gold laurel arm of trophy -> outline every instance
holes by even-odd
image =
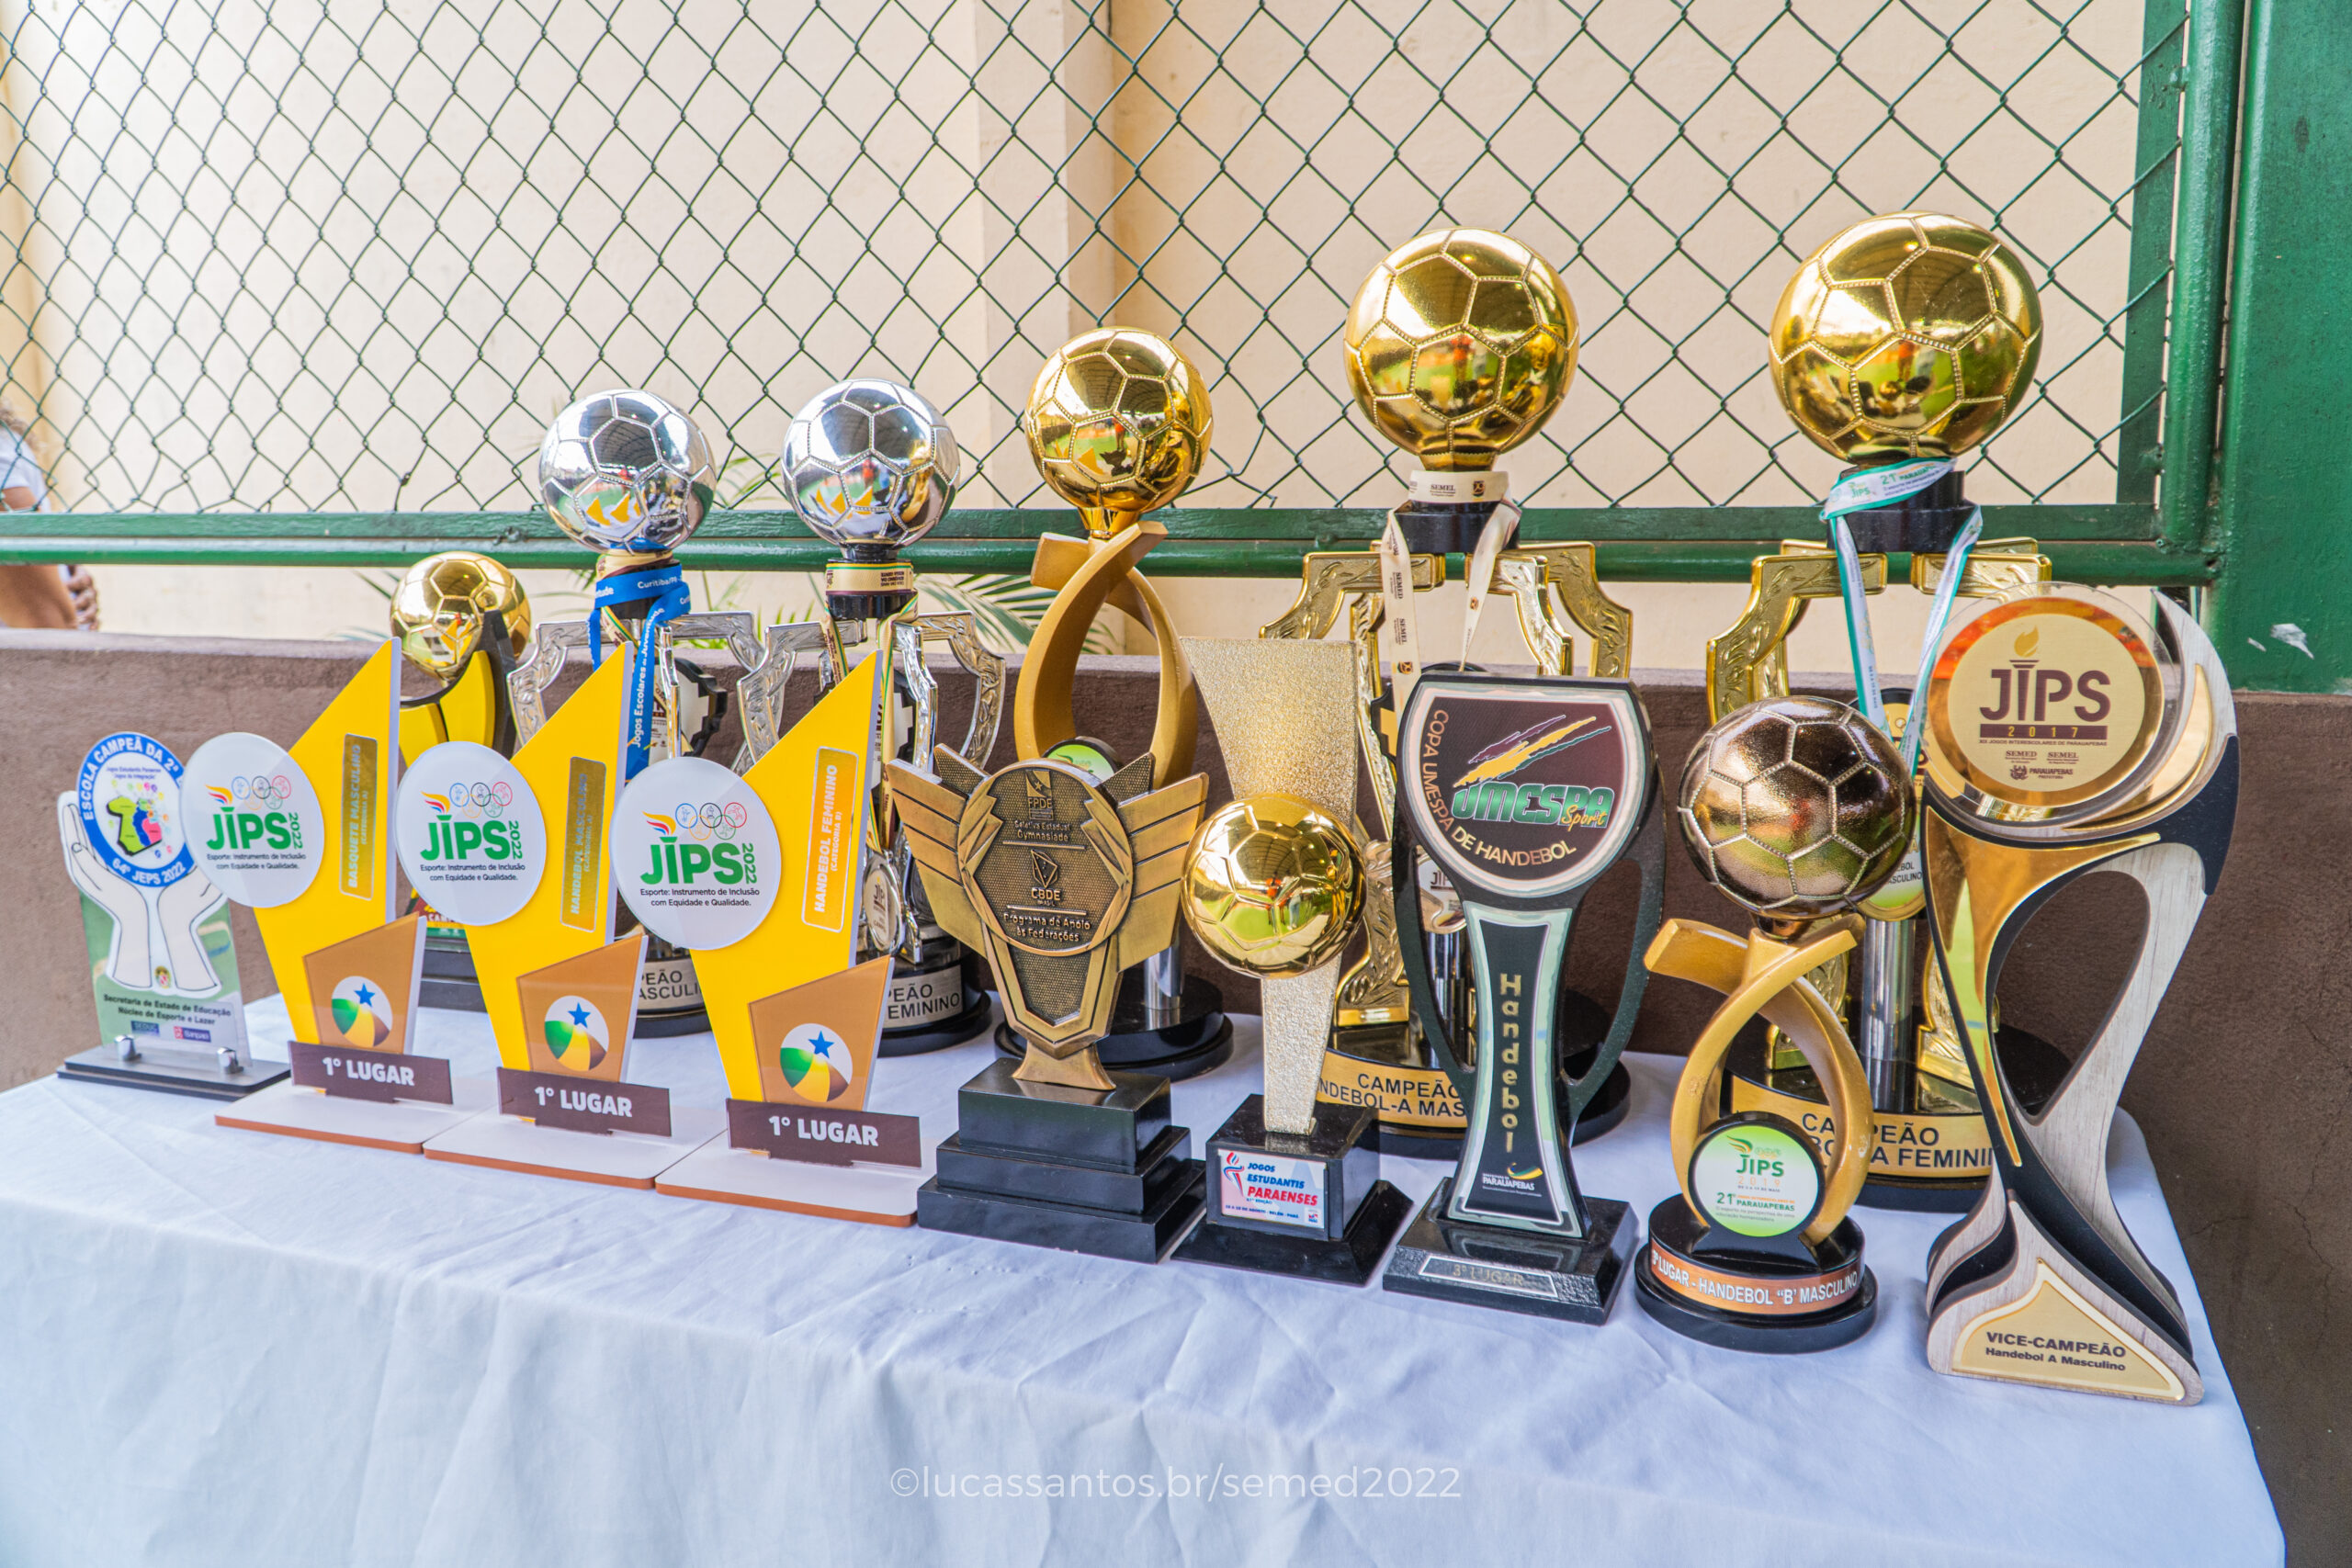
[[[1725,996],[1694,1043],[1678,1081],[1668,1123],[1676,1169],[1685,1200],[1700,1210],[1690,1186],[1690,1167],[1700,1135],[1712,1121],[1716,1077],[1736,1036],[1750,1019],[1761,1015],[1796,1043],[1827,1091],[1838,1131],[1818,1213],[1802,1235],[1816,1246],[1837,1229],[1860,1192],[1868,1172],[1871,1101],[1861,1063],[1827,1005],[1804,978],[1808,972],[1855,947],[1854,921],[1845,917],[1838,928],[1792,945],[1757,931],[1746,941],[1710,924],[1680,919],[1667,920],[1645,955],[1651,971],[1704,985]]]
[[[1159,660],[1159,681],[1150,753],[1156,760],[1153,782],[1163,784],[1190,772],[1197,739],[1197,707],[1193,680],[1170,616],[1148,581],[1133,570],[1136,562],[1167,536],[1162,525],[1139,519],[1088,549],[1085,560],[1065,578],[1057,570],[1071,559],[1066,547],[1081,542],[1065,538],[1041,541],[1039,565],[1047,574],[1032,578],[1037,585],[1059,590],[1032,637],[1013,703],[1015,750],[1023,759],[1041,757],[1079,734],[1071,696],[1080,657],[1097,613],[1108,604],[1126,608],[1154,637]]]
[[[1512,594],[1521,636],[1542,673],[1573,675],[1571,624],[1591,640],[1590,676],[1622,680],[1629,674],[1633,618],[1631,610],[1608,597],[1598,580],[1596,547],[1586,541],[1510,547],[1498,555],[1496,581]]]

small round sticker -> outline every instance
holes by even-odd
[[[1812,1145],[1796,1128],[1779,1117],[1750,1112],[1714,1123],[1702,1135],[1690,1167],[1690,1189],[1694,1201],[1710,1225],[1751,1237],[1775,1237],[1803,1229],[1817,1213],[1824,1189],[1822,1168]]]
[[[628,784],[617,804],[610,834],[615,880],[629,908],[651,934],[688,951],[726,947],[748,936],[766,918],[783,872],[780,839],[767,810],[739,775],[711,761],[675,757],[651,765]]]
[[[401,863],[412,885],[434,911],[462,926],[487,926],[508,919],[521,910],[536,891],[545,868],[546,834],[537,798],[511,762],[489,747],[468,741],[448,741],[431,747],[411,762],[401,776],[395,808],[395,831]]]
[[[163,743],[138,732],[119,732],[101,740],[85,755],[78,775],[75,795],[77,811],[88,846],[115,875],[141,887],[161,888],[180,881],[194,866],[184,832],[180,761]]]
[[[356,1047],[376,1050],[390,1035],[394,1021],[390,998],[383,986],[369,976],[358,976],[345,977],[331,993],[330,1007],[332,1018],[344,1041]]]
[[[803,1023],[788,1031],[779,1047],[779,1066],[788,1087],[807,1100],[823,1104],[839,1099],[853,1086],[854,1066],[849,1048],[841,1033],[820,1024]]]
[[[262,736],[232,732],[209,739],[188,760],[181,784],[182,813],[195,863],[231,899],[252,908],[270,908],[288,903],[306,891],[321,872],[326,857],[326,835],[322,809],[309,779],[285,750]]]

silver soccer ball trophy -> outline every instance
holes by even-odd
[[[602,553],[665,553],[693,536],[712,502],[718,475],[707,440],[692,420],[664,399],[644,390],[618,389],[595,393],[574,402],[555,418],[543,442],[538,471],[541,498],[550,517],[570,537]]]
[[[786,491],[797,513],[810,529],[854,559],[881,559],[922,537],[943,517],[953,501],[959,477],[960,456],[953,432],[934,407],[912,389],[886,381],[860,378],[831,385],[808,400],[789,423],[782,466]]]

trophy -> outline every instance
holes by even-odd
[[[459,549],[426,557],[406,570],[390,597],[390,618],[392,636],[409,665],[431,678],[430,689],[401,697],[400,737],[403,761],[411,763],[432,746],[452,740],[469,741],[511,757],[517,739],[507,679],[530,645],[532,627],[528,599],[511,570],[485,555]],[[424,917],[427,931],[423,985],[424,1005],[481,1012],[483,1005],[460,925],[443,917],[413,893],[409,909]]]
[[[1046,533],[1039,538],[1031,581],[1057,593],[1032,636],[1013,699],[1014,741],[1018,758],[1058,760],[1089,773],[1099,784],[1122,766],[1106,743],[1080,733],[1071,701],[1079,658],[1097,615],[1108,604],[1135,620],[1154,637],[1160,674],[1151,750],[1158,761],[1150,783],[1162,789],[1192,771],[1197,720],[1193,682],[1171,619],[1136,564],[1167,533],[1144,514],[1178,498],[1208,453],[1213,420],[1204,383],[1191,363],[1168,343],[1146,332],[1113,328],[1080,335],[1047,359],[1034,385],[1022,423],[1032,457],[1048,486],[1079,511],[1088,536],[1082,540]],[[1131,965],[1096,1051],[1107,1066],[1181,1078],[1208,1070],[1231,1054],[1231,1028],[1215,984],[1183,973],[1181,946],[1173,939]],[[1021,1055],[1024,1038],[1010,1018],[995,1035],[1001,1052]]]
[[[1007,1015],[1025,1044],[1019,1066],[1000,1056],[960,1089],[958,1130],[936,1149],[937,1175],[917,1193],[917,1224],[926,1227],[1154,1263],[1195,1222],[1203,1207],[1203,1166],[1189,1156],[1190,1131],[1171,1123],[1170,1078],[1159,1074],[1105,1070],[1095,1048],[1113,1021],[1123,971],[1168,945],[1175,924],[1183,863],[1205,800],[1206,776],[1191,773],[1155,789],[1168,758],[1149,751],[1105,777],[1046,757],[1017,761],[989,775],[940,746],[934,777],[895,761],[888,767],[894,798],[935,913],[948,932],[984,953],[995,973]]]
[[[2039,354],[2041,312],[2021,258],[1984,229],[1950,217],[1905,212],[1855,223],[1828,241],[1791,278],[1771,321],[1770,377],[1786,411],[1806,438],[1849,463],[1824,506],[1825,541],[1789,541],[1751,565],[1751,596],[1738,621],[1707,646],[1707,685],[1711,719],[1789,691],[1785,644],[1813,599],[1839,601],[1856,668],[1856,706],[1917,761],[1922,739],[1908,723],[1908,701],[1926,679],[1925,663],[1908,691],[1881,693],[1867,598],[1885,589],[1889,554],[1909,553],[1911,587],[1930,595],[1928,651],[1959,600],[1997,596],[2048,578],[2050,567],[2032,539],[1980,540],[1981,514],[1965,500],[1954,458],[1990,436],[2027,396]],[[1993,1162],[1961,1034],[1938,986],[1923,984],[1928,956],[1917,919],[1924,897],[1916,857],[1865,903],[1859,947],[1813,977],[1824,999],[1846,1018],[1871,1081],[1873,1115],[1864,1205],[1956,1212],[1973,1203]],[[1732,1048],[1724,1077],[1724,1113],[1769,1112],[1800,1124],[1824,1146],[1840,1134],[1825,1088],[1788,1039],[1759,1023]],[[1996,1021],[2013,1073],[2036,1094],[2053,1089],[2067,1068],[2064,1055],[2046,1042]]]
[[[1403,708],[1396,751],[1407,784],[1392,849],[1399,942],[1424,1030],[1470,1111],[1458,1164],[1404,1232],[1383,1279],[1385,1289],[1589,1324],[1605,1321],[1636,1240],[1628,1204],[1581,1193],[1568,1155],[1577,1122],[1607,1079],[1633,1030],[1646,981],[1640,953],[1663,896],[1663,819],[1646,714],[1629,682],[1437,673],[1420,679]],[[1628,852],[1641,867],[1642,895],[1634,942],[1611,1026],[1577,1075],[1562,1072],[1557,1003],[1576,911],[1593,882]],[[1436,1010],[1410,867],[1417,845],[1458,888],[1475,994],[1475,1083],[1464,1070],[1453,1027]]]
[[[168,748],[147,735],[127,730],[104,737],[85,755],[74,787],[57,796],[58,822],[67,871],[79,894],[101,1043],[65,1059],[59,1077],[227,1100],[240,1099],[285,1077],[285,1064],[255,1062],[247,1055],[243,997],[222,890],[196,867],[181,798],[182,762]]]
[[[986,761],[995,747],[1003,683],[1003,660],[984,646],[969,613],[915,614],[916,571],[898,553],[923,536],[945,513],[956,493],[961,459],[953,432],[936,410],[910,388],[863,378],[826,388],[804,405],[789,424],[782,466],[787,495],[803,523],[842,552],[825,570],[827,610],[845,646],[864,642],[869,624],[895,645],[895,699],[885,706],[885,754],[917,760],[928,756],[937,728],[938,688],[922,655],[928,643],[942,642],[973,681],[972,710],[960,753]],[[865,851],[861,879],[865,897],[862,956],[893,956],[879,1052],[892,1056],[937,1049],[973,1038],[985,1025],[991,1002],[976,962],[933,919],[900,832],[886,830]]]
[[[1357,663],[1357,736],[1385,839],[1391,833],[1396,784],[1391,755],[1395,706],[1431,653],[1419,635],[1415,598],[1445,583],[1448,551],[1464,552],[1468,581],[1461,662],[1489,597],[1510,595],[1523,639],[1539,673],[1571,675],[1575,628],[1590,638],[1589,674],[1622,679],[1630,670],[1631,614],[1601,592],[1590,543],[1511,544],[1520,511],[1494,461],[1537,432],[1559,403],[1574,373],[1578,327],[1565,285],[1543,258],[1506,235],[1468,229],[1426,233],[1385,258],[1360,288],[1345,326],[1347,373],[1359,407],[1375,429],[1416,458],[1406,500],[1381,543],[1366,550],[1308,553],[1296,602],[1261,636],[1322,639],[1335,628],[1344,609]],[[1458,1154],[1465,1111],[1433,1049],[1416,1029],[1391,913],[1390,855],[1376,843],[1366,857],[1371,880],[1361,951],[1340,981],[1320,1092],[1331,1103],[1372,1106],[1379,1117],[1369,1141],[1385,1152],[1452,1160]],[[1469,1000],[1460,900],[1435,862],[1416,864],[1440,1016],[1466,1037]],[[1563,989],[1558,1024],[1571,1071],[1609,1031],[1608,1015],[1588,997]],[[1576,1127],[1578,1138],[1603,1133],[1624,1116],[1631,1079],[1615,1069]],[[1403,677],[1392,696],[1389,665]]]
[[[727,709],[727,696],[703,664],[676,651],[687,639],[723,638],[745,670],[735,691],[748,754],[756,755],[772,743],[789,660],[771,665],[754,617],[741,612],[695,615],[685,579],[672,552],[699,527],[713,495],[717,473],[705,436],[685,414],[650,391],[624,389],[595,393],[569,406],[551,423],[541,447],[537,479],[546,511],[567,536],[598,553],[592,608],[586,623],[541,624],[530,653],[509,676],[519,739],[527,740],[545,719],[545,696],[572,648],[585,647],[592,665],[602,666],[608,638],[630,648],[622,780],[625,784],[664,756],[701,755],[716,736]],[[635,1032],[656,1037],[704,1032],[709,1025],[689,953],[655,938],[647,942]],[[820,649],[829,669],[838,668],[838,654]]]
[[[1342,952],[1358,922],[1366,887],[1360,850],[1349,828],[1355,794],[1353,654],[1339,643],[1186,639],[1186,649],[1215,726],[1236,797],[1204,822],[1184,872],[1182,911],[1196,938],[1223,964],[1261,982],[1265,1092],[1246,1098],[1207,1143],[1208,1213],[1176,1255],[1184,1259],[1362,1285],[1410,1211],[1406,1196],[1379,1177],[1379,1154],[1364,1141],[1375,1120],[1370,1107],[1318,1104],[1317,1091]]]
[[[2232,691],[2216,652],[2188,612],[2153,592],[2154,626],[2113,596],[2075,585],[2040,584],[1977,610],[1937,650],[1924,701],[1928,752],[1924,836],[1929,930],[1990,1138],[1994,1169],[1972,1212],[1938,1239],[1928,1258],[1928,1360],[1939,1371],[2188,1404],[2202,1397],[2187,1322],[2176,1292],[2132,1240],[2110,1196],[2106,1164],[2109,1128],[2128,1073],[2223,865],[2235,814],[2239,763]],[[2008,1032],[1995,1030],[1991,1007],[2004,961],[2035,910],[2073,882],[2097,872],[2118,873],[2141,886],[2148,913],[2133,966],[2094,1034],[2053,1092],[2021,1082]]]
[[[1679,814],[1685,844],[1702,877],[1758,918],[1746,940],[1702,922],[1676,919],[1660,928],[1645,958],[1650,969],[1725,993],[1685,1059],[1669,1115],[1669,1136],[1680,1192],[1655,1207],[1636,1277],[1636,1297],[1648,1314],[1678,1332],[1714,1346],[1768,1353],[1827,1349],[1860,1337],[1875,1319],[1876,1280],[1863,1260],[1863,1234],[1849,1216],[1868,1167],[1869,1086],[1843,1022],[1808,976],[1854,947],[1860,920],[1849,912],[1896,872],[1914,840],[1914,802],[1903,759],[1883,733],[1843,703],[1800,695],[1758,701],[1716,722],[1693,747],[1681,781]],[[1826,1093],[1839,1134],[1825,1140],[1770,1111],[1715,1116],[1715,1080],[1735,1043],[1759,1015],[1792,1043]]]

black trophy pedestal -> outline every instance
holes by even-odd
[[[1405,1023],[1334,1028],[1329,1052],[1341,1062],[1327,1061],[1325,1077],[1333,1079],[1336,1066],[1342,1087],[1367,1076],[1374,1085],[1395,1085],[1384,1098],[1395,1098],[1399,1068],[1419,1082],[1421,1099],[1435,1099],[1447,1092],[1432,1055]],[[1611,1025],[1609,1012],[1581,992],[1562,991],[1558,1024],[1565,1074],[1573,1079],[1588,1070]],[[1365,1145],[1384,1156],[1457,1162],[1461,1150],[1463,1132],[1375,1122],[1365,1136]],[[1622,1062],[1615,1065],[1574,1129],[1571,1144],[1577,1146],[1605,1134],[1623,1122],[1630,1107],[1631,1075]]]
[[[1862,1207],[1907,1212],[1962,1213],[1973,1208],[1982,1191],[1992,1156],[1982,1112],[1972,1090],[1919,1073],[1913,1110],[1880,1113],[1869,1176],[1857,1203]],[[1753,1111],[1773,1113],[1811,1134],[1827,1121],[1827,1102],[1810,1066],[1772,1067],[1769,1036],[1761,1021],[1750,1021],[1726,1054],[1720,1109],[1724,1115]],[[1996,1036],[2003,1070],[2027,1113],[2038,1112],[2063,1081],[2071,1065],[2064,1053],[2040,1036],[2005,1025]]]
[[[1379,1155],[1362,1140],[1375,1120],[1370,1108],[1317,1107],[1314,1131],[1306,1134],[1270,1133],[1264,1125],[1262,1094],[1244,1100],[1207,1143],[1207,1211],[1202,1223],[1173,1254],[1180,1260],[1282,1274],[1355,1286],[1367,1281],[1410,1210],[1409,1199],[1379,1176]]]
[[[989,1065],[959,1091],[959,1129],[936,1149],[937,1173],[917,1193],[917,1223],[925,1228],[1149,1263],[1158,1261],[1197,1219],[1204,1206],[1203,1164],[1189,1157],[1190,1132],[1170,1124],[1168,1079],[1143,1074],[1114,1073],[1114,1089],[1102,1091],[1026,1083],[1015,1077],[1013,1064],[1001,1059]]]
[[[248,1058],[242,1072],[231,1073],[222,1069],[217,1053],[147,1046],[126,1062],[115,1047],[98,1047],[74,1055],[61,1065],[56,1076],[69,1080],[108,1084],[220,1100],[235,1101],[288,1078],[291,1067],[285,1062]]]
[[[1582,1241],[1445,1218],[1454,1180],[1448,1177],[1438,1188],[1404,1232],[1382,1280],[1385,1290],[1590,1325],[1605,1322],[1627,1269],[1637,1238],[1628,1203],[1611,1199],[1585,1199],[1590,1227]]]
[[[1707,1228],[1679,1193],[1657,1205],[1649,1216],[1650,1238],[1635,1266],[1636,1299],[1650,1316],[1678,1333],[1709,1345],[1757,1353],[1807,1353],[1835,1348],[1860,1337],[1874,1323],[1877,1293],[1874,1274],[1862,1264],[1862,1234],[1849,1217],[1815,1249],[1794,1235],[1777,1239],[1788,1257],[1752,1255],[1708,1246]],[[1825,1280],[1847,1292],[1834,1304],[1815,1312],[1801,1311],[1804,1293]],[[1713,1287],[1727,1302],[1735,1294],[1755,1303],[1758,1310],[1743,1311],[1694,1299],[1690,1291]],[[1657,1271],[1662,1266],[1702,1283],[1678,1290],[1662,1283]],[[1858,1272],[1858,1286],[1844,1282]]]
[[[886,1025],[879,1037],[878,1056],[894,1057],[930,1053],[970,1041],[985,1031],[993,1006],[977,958],[958,946],[956,960],[939,968],[909,974],[893,969],[885,1019],[896,1013],[920,1014],[915,1021]]]
[[[1232,1054],[1232,1026],[1223,1010],[1222,991],[1205,977],[1187,974],[1183,978],[1179,1022],[1157,1027],[1147,1025],[1142,989],[1143,975],[1139,966],[1122,975],[1110,1032],[1098,1043],[1098,1054],[1107,1071],[1149,1074],[1170,1081],[1189,1078],[1222,1065]],[[1025,1053],[1025,1043],[1008,1022],[999,1023],[994,1034],[999,1051],[1016,1063]]]

